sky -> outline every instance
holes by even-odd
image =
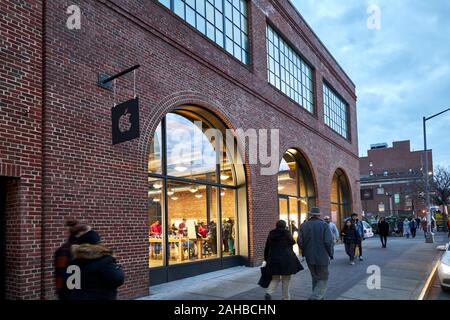
[[[411,140],[411,148],[415,150],[423,150],[423,136],[422,117],[432,115],[450,107],[450,1],[444,0],[292,0],[297,9],[328,49],[356,85],[358,122],[359,150],[360,156],[366,156],[371,144],[385,142],[392,146],[392,141]],[[433,150],[433,159],[434,165],[450,166],[450,111],[427,122],[427,132],[428,148]],[[373,9],[373,5],[377,6],[379,15]],[[378,20],[380,29],[376,28]]]

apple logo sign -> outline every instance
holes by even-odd
[[[130,122],[131,113],[128,112],[128,108],[126,108],[124,114],[121,115],[119,119],[119,124],[118,124],[120,132],[124,133],[125,132],[130,130],[132,126],[131,120]]]
[[[115,106],[111,109],[112,133],[112,145],[128,141],[139,137],[140,134],[139,129],[139,107],[138,98],[135,98],[121,103]]]

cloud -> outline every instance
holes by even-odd
[[[360,155],[364,155],[371,143],[410,139],[414,150],[423,150],[422,116],[428,116],[450,107],[450,43],[449,39],[450,23],[448,16],[450,9],[450,1],[394,0],[363,1],[359,0],[293,0],[299,11],[356,85],[358,98],[358,119]],[[450,113],[438,117],[427,123],[427,136],[432,149],[435,164],[450,166]],[[381,10],[381,30],[371,30],[367,28],[367,9],[370,4],[378,5]]]

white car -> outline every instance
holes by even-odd
[[[374,234],[372,228],[369,223],[365,222],[367,221],[362,221],[363,225],[364,233],[364,238],[370,238],[374,236]]]
[[[442,256],[439,264],[438,271],[438,276],[440,281],[441,287],[444,291],[450,291],[450,243],[444,246],[439,246],[439,249],[444,250],[445,250],[445,252]]]

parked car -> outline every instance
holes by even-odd
[[[367,238],[373,237],[374,235],[372,228],[369,223],[365,222],[367,221],[362,221],[363,225],[364,233],[364,237]]]
[[[442,290],[446,291],[450,291],[450,243],[444,246],[439,246],[438,249],[445,251],[440,260],[438,270],[438,275],[440,282]]]

